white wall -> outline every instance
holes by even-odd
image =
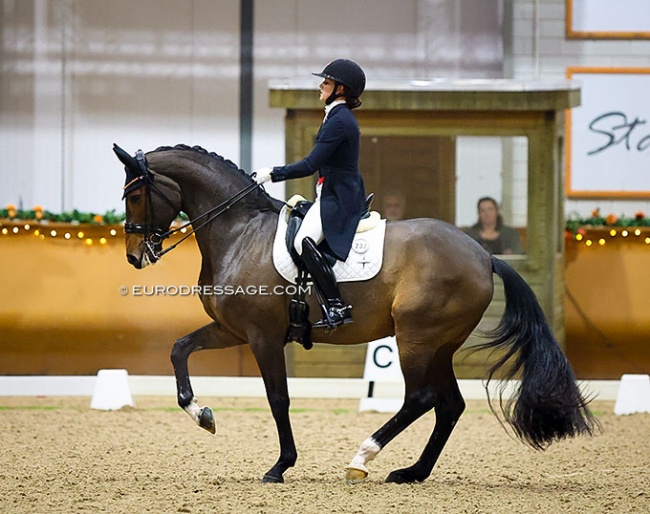
[[[0,206],[21,201],[26,209],[38,204],[54,212],[76,208],[83,211],[124,210],[119,195],[124,175],[110,148],[115,141],[130,152],[180,143],[199,144],[236,162],[239,158],[239,0],[113,0],[106,2],[79,0],[1,0],[2,81],[0,87]],[[283,111],[267,107],[269,79],[309,77],[337,56],[359,60],[370,78],[495,77],[502,76],[501,0],[287,0],[259,1],[255,2],[255,56],[253,168],[284,163]],[[269,192],[283,198],[283,185],[269,185]]]
[[[485,196],[489,196],[500,202],[503,196],[502,172],[503,168],[503,155],[500,137],[457,137],[456,142],[456,224],[463,227],[473,225],[477,220],[477,200]]]
[[[124,180],[122,169],[111,150],[114,141],[131,152],[182,143],[202,145],[236,161],[239,157],[238,122],[239,2],[235,1],[115,0],[108,2],[89,2],[82,0],[4,0],[2,4],[2,75],[0,134],[0,206],[21,201],[27,210],[37,204],[54,212],[75,209],[98,212],[114,208],[123,211],[120,190]]]
[[[583,66],[606,67],[650,67],[650,40],[567,40],[565,33],[565,14],[566,0],[511,0],[513,4],[512,48],[512,78],[526,80],[560,80],[566,78],[567,67]],[[576,212],[583,216],[588,216],[597,206],[604,213],[633,216],[636,211],[650,212],[650,201],[636,200],[568,199],[566,203],[566,213]],[[643,107],[644,112],[650,111],[650,96],[647,105]]]
[[[235,0],[153,0],[94,2],[79,0],[2,0],[2,79],[0,83],[0,205],[21,201],[26,209],[37,203],[52,211],[76,209],[102,212],[110,208],[123,209],[118,193],[122,183],[121,170],[110,150],[113,141],[132,151],[179,143],[200,144],[237,162],[239,157],[238,120],[239,1]],[[361,61],[371,78],[458,77],[501,77],[504,48],[499,36],[503,1],[513,20],[504,29],[513,43],[505,48],[506,76],[518,79],[563,80],[568,66],[613,66],[648,67],[649,40],[567,40],[565,33],[565,0],[347,0],[278,0],[256,2],[255,31],[255,86],[253,167],[284,163],[283,111],[269,108],[267,86],[269,79],[307,77],[337,55]],[[565,209],[587,215],[596,207],[619,214],[650,211],[650,202],[639,200],[569,200]],[[520,198],[513,198],[511,214],[515,218],[521,217]],[[271,193],[283,197],[283,185],[271,185]],[[471,171],[473,162],[460,158]]]

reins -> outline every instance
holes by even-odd
[[[170,229],[163,233],[153,233],[152,236],[158,236],[155,241],[150,238],[146,243],[152,255],[157,260],[167,253],[175,248],[201,228],[208,224],[258,187],[257,183],[253,182],[245,188],[220,204],[210,209],[204,213],[176,228]],[[192,225],[192,230],[188,233],[177,242],[171,246],[157,253],[153,249],[148,243],[158,244],[175,233],[181,231],[191,225]],[[197,227],[193,226],[195,222],[207,216],[211,216]]]

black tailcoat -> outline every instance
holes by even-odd
[[[319,176],[324,178],[320,199],[321,217],[325,239],[336,258],[342,261],[346,259],[349,253],[357,226],[365,207],[365,186],[358,166],[359,158],[360,133],[357,121],[353,113],[344,103],[332,109],[317,135],[314,147],[308,156],[302,160],[285,166],[274,167],[272,174],[272,182],[309,176],[319,170]]]

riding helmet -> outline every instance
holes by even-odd
[[[349,89],[349,96],[358,98],[364,91],[366,83],[366,79],[365,74],[361,67],[354,61],[347,59],[336,59],[325,66],[321,73],[312,73],[313,75],[329,79],[342,84]]]

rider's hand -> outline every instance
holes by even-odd
[[[255,175],[254,179],[258,184],[262,184],[270,180],[271,180],[271,174],[274,168],[268,167],[260,168],[253,171]]]

